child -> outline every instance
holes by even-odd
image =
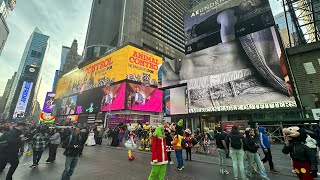
[[[174,149],[171,143],[173,140],[172,135],[171,137],[171,132],[169,128],[167,128],[165,129],[166,141],[166,150],[168,159],[168,163],[172,165],[174,164],[172,160],[171,159],[171,152],[175,151],[174,150]]]
[[[203,145],[204,151],[205,153],[209,153],[209,149],[210,141],[208,134],[205,134],[204,138],[203,139]]]
[[[193,138],[191,136],[191,131],[190,129],[186,129],[185,131],[186,135],[185,139],[184,137],[186,143],[186,147],[184,147],[186,150],[186,152],[187,158],[184,160],[188,161],[188,160],[192,161],[191,156],[191,148],[193,147],[192,140]]]

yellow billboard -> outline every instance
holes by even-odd
[[[162,63],[162,58],[154,55],[132,46],[128,45],[80,69],[71,72],[67,74],[60,78],[58,82],[56,94],[55,99],[57,99],[71,95],[81,93],[84,91],[98,87],[104,86],[104,85],[108,86],[113,83],[126,79],[132,80],[137,82],[141,82],[145,84],[153,85],[157,85],[158,81],[158,68]]]

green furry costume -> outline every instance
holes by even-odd
[[[168,162],[166,150],[166,141],[164,131],[164,127],[162,126],[158,126],[155,131],[154,135],[152,139],[152,161],[151,159],[152,170],[148,179],[149,180],[164,180],[166,172],[166,166]]]

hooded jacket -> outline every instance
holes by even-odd
[[[270,142],[269,137],[266,133],[265,131],[265,127],[261,126],[259,128],[259,137],[258,135],[259,144],[262,149],[266,149],[270,148]]]

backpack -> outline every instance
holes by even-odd
[[[230,145],[233,149],[242,149],[243,145],[243,137],[242,139],[241,135],[232,135],[229,137]]]

